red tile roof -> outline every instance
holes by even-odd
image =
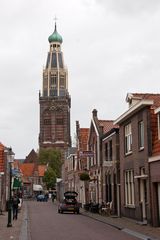
[[[103,129],[103,133],[107,133],[109,131],[113,128],[118,128],[118,125],[113,124],[114,121],[112,120],[98,120],[99,127],[101,127],[102,125]]]
[[[19,166],[21,171],[22,171],[23,176],[30,177],[28,176],[33,176],[35,167],[35,164],[33,163],[21,163],[23,164],[19,164],[21,165]]]
[[[155,108],[159,107],[160,105],[160,94],[146,93],[130,93],[133,95],[133,99],[134,97],[137,98],[142,99],[153,100],[154,102],[152,106]]]
[[[38,175],[39,177],[43,177],[47,168],[47,166],[45,165],[38,165]]]
[[[89,133],[89,128],[80,128],[79,131],[79,148],[82,150],[87,150],[87,145]]]

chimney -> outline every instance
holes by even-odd
[[[76,121],[76,133],[77,137],[79,134],[79,130],[80,126],[79,121]]]
[[[97,110],[95,108],[92,112],[93,117],[97,117]]]

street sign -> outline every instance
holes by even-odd
[[[84,151],[80,151],[79,154],[80,157],[93,157],[94,156],[94,152],[89,150],[87,151],[88,150]]]

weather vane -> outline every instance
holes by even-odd
[[[54,18],[55,24],[58,19],[56,16],[56,14]]]

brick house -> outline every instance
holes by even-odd
[[[69,190],[72,191],[76,191],[75,181],[77,166],[77,153],[76,155],[77,150],[76,147],[72,147],[68,149],[67,164],[66,168],[67,170],[67,176],[65,188],[65,191]]]
[[[6,187],[5,180],[6,172],[5,159],[4,152],[5,148],[3,144],[1,142],[0,145],[0,211],[3,211],[5,209],[6,199]]]
[[[114,125],[112,120],[99,120],[97,116],[97,111],[95,108],[92,112],[92,117],[89,131],[88,144],[88,150],[92,151],[94,155],[93,156],[88,158],[88,164],[87,168],[89,169],[90,178],[89,189],[89,199],[93,202],[100,203],[102,202],[103,192],[102,194],[103,189],[102,178],[102,147],[101,138],[104,134],[112,129]]]
[[[84,173],[88,173],[87,168],[87,155],[86,157],[87,151],[87,147],[89,131],[89,128],[80,128],[80,126],[79,121],[76,121],[76,137],[77,155],[77,165],[76,184],[76,188],[79,194],[79,201],[83,204],[84,204],[89,201],[88,196],[88,181],[84,181],[80,180],[80,175]]]
[[[152,225],[155,227],[160,227],[160,171],[159,173],[160,167],[160,101],[158,98],[158,101],[156,105],[157,108],[152,111],[152,156],[149,157],[150,175],[151,204],[151,213]]]
[[[115,124],[119,124],[120,152],[120,173],[121,195],[121,215],[132,218],[142,222],[143,224],[152,222],[151,216],[150,185],[149,165],[148,158],[152,156],[152,151],[155,133],[153,112],[155,108],[159,105],[160,95],[158,94],[143,94],[134,93],[130,94],[127,94],[126,100],[129,105],[129,109],[125,112],[117,119],[116,118]]]
[[[119,152],[119,128],[116,124],[112,129],[104,134],[103,133],[102,140],[102,188],[103,186],[102,192],[102,196],[103,202],[107,202],[105,203],[111,202],[112,206],[112,213],[117,215],[120,216],[120,173]]]

